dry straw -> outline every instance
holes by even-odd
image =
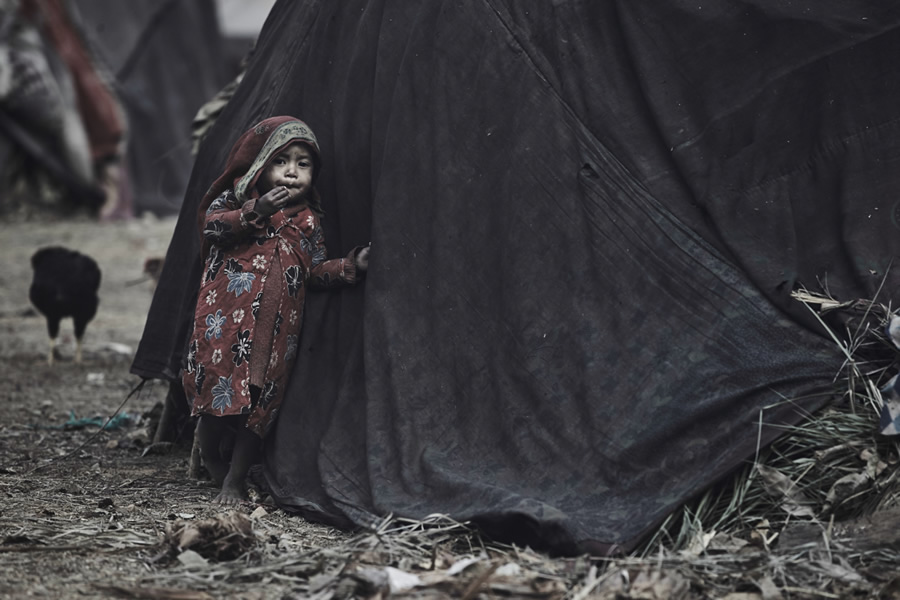
[[[830,297],[800,290],[792,296],[806,305],[843,354],[845,363],[835,377],[831,403],[799,425],[784,428],[784,434],[728,480],[715,486],[671,516],[642,547],[639,554],[648,555],[662,546],[669,550],[682,551],[715,534],[729,535],[768,547],[778,543],[779,534],[793,523],[804,522],[825,524],[862,518],[899,503],[897,466],[900,447],[896,438],[878,434],[878,426],[883,400],[879,390],[898,369],[898,351],[886,334],[886,327],[892,315],[891,307],[871,301],[839,302]]]

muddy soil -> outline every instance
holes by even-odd
[[[148,446],[167,387],[163,382],[149,382],[139,394],[122,403],[140,380],[128,371],[141,335],[153,292],[153,281],[142,280],[143,262],[147,258],[164,255],[176,221],[151,218],[105,223],[88,220],[2,224],[0,266],[0,544],[0,598],[122,597],[124,589],[153,587],[147,579],[170,568],[172,556],[164,557],[166,526],[212,518],[224,511],[209,504],[216,492],[209,481],[188,478],[189,445]],[[99,312],[86,331],[83,364],[75,364],[72,320],[63,320],[57,363],[47,366],[48,342],[44,318],[31,309],[27,294],[31,277],[30,256],[38,247],[51,244],[67,246],[95,257],[102,271]],[[271,532],[272,551],[326,546],[346,535],[252,503],[239,509],[252,517],[258,532]],[[265,585],[235,582],[230,588],[232,597],[282,597],[292,589],[275,581]],[[157,588],[203,589],[204,585],[177,581]],[[121,408],[106,430],[98,427]]]

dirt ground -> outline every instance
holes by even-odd
[[[129,372],[152,298],[153,282],[141,278],[145,258],[164,256],[176,219],[145,218],[103,223],[81,217],[62,222],[43,220],[0,224],[3,253],[0,257],[0,430],[0,598],[140,598],[173,600],[382,597],[484,597],[481,588],[509,597],[561,598],[574,582],[594,573],[584,561],[554,561],[548,570],[545,557],[518,548],[515,563],[502,550],[491,555],[470,529],[441,517],[420,523],[389,519],[376,531],[347,533],[288,515],[251,494],[252,501],[235,510],[210,504],[217,491],[208,480],[189,478],[190,444],[151,444],[167,389],[166,383],[151,381],[126,401],[140,379]],[[47,366],[48,341],[45,320],[31,308],[27,293],[31,279],[30,255],[44,245],[63,245],[93,256],[102,270],[101,304],[85,335],[83,364],[74,364],[75,347],[71,319],[62,321],[58,362]]]
[[[190,448],[176,445],[148,448],[155,414],[165,397],[166,385],[154,381],[126,402],[108,430],[100,431],[99,423],[114,414],[140,379],[129,373],[130,362],[141,336],[153,289],[151,281],[141,280],[144,258],[165,255],[175,220],[150,218],[106,223],[89,220],[4,224],[1,235],[3,251],[0,261],[0,406],[0,597],[107,597],[123,595],[108,586],[147,587],[146,577],[164,568],[157,559],[168,524],[197,522],[223,514],[208,503],[215,491],[209,482],[187,478]],[[27,293],[31,277],[30,256],[39,246],[61,244],[94,256],[102,269],[101,305],[85,336],[83,364],[74,364],[74,341],[71,320],[64,320],[60,337],[60,360],[51,368],[46,363],[48,343],[44,318],[30,310]],[[326,546],[347,535],[285,515],[270,507],[257,512],[253,519],[259,531],[273,530],[279,548],[297,549]],[[268,586],[234,584],[233,593],[246,597],[279,597],[297,586],[274,583]],[[242,508],[248,515],[257,507]]]

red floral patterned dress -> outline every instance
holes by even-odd
[[[204,237],[211,244],[198,297],[194,323],[183,378],[184,387],[194,415],[248,415],[247,427],[263,437],[276,416],[297,351],[307,286],[327,288],[356,282],[355,249],[346,258],[327,260],[324,237],[317,215],[307,207],[288,207],[267,218],[260,218],[253,211],[255,200],[240,203],[232,190],[227,190],[212,202],[206,214]],[[250,384],[261,388],[258,401],[251,402]]]

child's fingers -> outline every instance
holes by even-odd
[[[281,186],[273,189],[271,193],[271,200],[273,204],[279,207],[283,206],[290,197],[290,192],[285,186]]]

